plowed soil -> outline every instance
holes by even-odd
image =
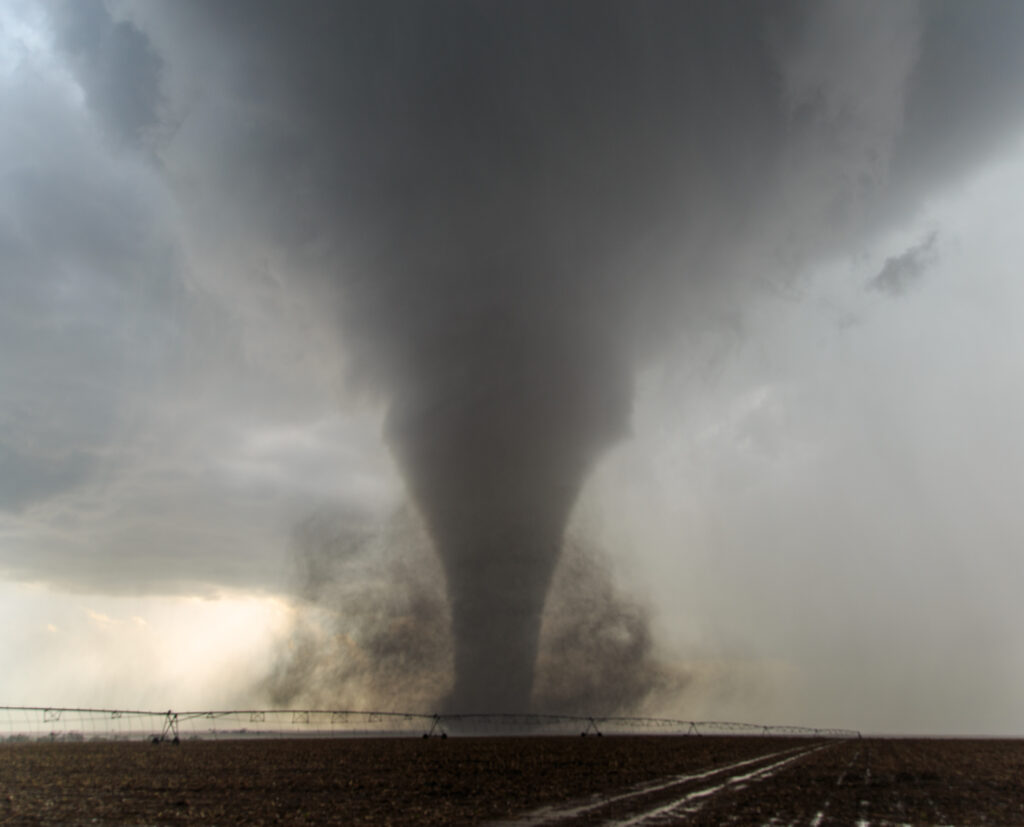
[[[187,741],[179,745],[117,742],[0,744],[0,824],[170,824],[194,820],[220,824],[467,824],[503,820],[527,824],[626,823],[767,824],[1024,824],[1024,741],[879,740],[812,742],[805,739],[662,736],[658,737],[378,739]]]

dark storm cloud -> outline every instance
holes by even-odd
[[[144,140],[148,131],[157,125],[159,117],[161,63],[145,36],[130,22],[113,19],[102,0],[57,0],[52,7],[55,21],[58,46],[66,52],[81,84],[90,106],[98,113],[112,136],[126,144],[137,144]]]
[[[55,78],[36,66],[26,65],[0,81],[0,119],[8,126],[0,136],[0,351],[0,381],[5,393],[0,415],[0,450],[4,455],[4,480],[0,488],[0,509],[22,507],[83,482],[96,469],[97,459],[113,438],[128,393],[140,393],[171,334],[162,316],[176,286],[168,269],[169,245],[158,226],[163,217],[146,170],[123,168],[104,157],[89,126],[81,123]],[[135,333],[144,326],[147,335],[136,342]]]
[[[57,456],[47,457],[38,449],[30,453],[17,451],[11,446],[0,442],[0,465],[5,470],[0,479],[0,510],[17,510],[29,503],[42,499],[83,482],[95,467],[95,459],[83,451],[56,451]]]
[[[249,410],[273,408],[274,397],[301,398],[282,382],[268,389],[266,372],[253,369],[232,316],[190,284],[174,211],[155,169],[84,108],[81,91],[41,48],[25,48],[0,73],[0,287],[0,570],[9,579],[47,582],[62,588],[110,593],[205,592],[228,585],[262,587],[275,581],[277,545],[268,516],[276,504],[272,461],[267,476],[243,485],[217,449],[244,443],[237,426]],[[306,462],[307,479],[318,472],[315,462]],[[117,71],[131,73],[137,67],[117,64]]]
[[[139,136],[161,107],[152,85],[161,76],[167,105],[156,153],[195,242],[271,251],[290,290],[315,297],[336,318],[352,374],[388,401],[387,438],[442,557],[454,624],[456,683],[451,703],[464,711],[521,708],[529,694],[542,610],[568,515],[591,466],[628,429],[633,369],[670,340],[681,324],[696,324],[753,278],[781,279],[908,213],[925,193],[993,149],[1019,121],[1024,4],[940,3],[309,3],[297,10],[273,1],[130,5],[131,26],[69,11],[67,45],[91,107],[115,134]],[[141,80],[118,109],[108,97],[136,69]]]
[[[916,200],[927,190],[966,175],[982,158],[1005,151],[1008,139],[1019,132],[1024,111],[1024,97],[1019,94],[1024,71],[1024,6],[1014,0],[986,0],[977,3],[931,2],[922,3],[922,47],[911,81],[911,93],[907,99],[903,127],[896,144],[890,171],[890,194],[879,218],[897,221],[900,213],[917,207]]]
[[[881,271],[867,283],[869,288],[894,296],[902,295],[916,284],[927,270],[935,261],[938,236],[937,232],[932,232],[923,240],[900,255],[887,258]]]
[[[205,183],[184,193],[222,215],[211,233],[243,223],[250,234],[283,245],[292,268],[312,270],[337,286],[339,312],[355,369],[390,394],[438,374],[463,381],[438,365],[485,328],[497,356],[521,348],[525,331],[538,333],[538,349],[562,350],[564,341],[615,351],[597,362],[621,359],[626,372],[638,340],[652,335],[652,319],[678,316],[671,299],[697,282],[714,283],[737,267],[727,249],[772,231],[768,250],[786,259],[793,235],[812,250],[854,228],[853,212],[888,215],[886,205],[912,203],[927,189],[992,147],[1020,118],[1022,10],[1014,3],[768,4],[476,4],[470,3],[310,4],[300,16],[278,4],[222,2],[136,9],[137,20],[168,63],[174,88],[196,88],[169,105],[181,127],[162,151],[171,173],[202,171]],[[483,352],[463,370],[486,373],[493,355]],[[121,67],[131,76],[146,61],[133,58]]]

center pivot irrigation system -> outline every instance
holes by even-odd
[[[150,740],[156,743],[220,739],[368,737],[426,737],[509,735],[624,735],[628,734],[801,736],[819,738],[859,738],[860,732],[843,729],[682,720],[670,718],[539,714],[437,714],[344,710],[283,710],[159,711],[44,707],[0,706],[0,740],[26,741]]]

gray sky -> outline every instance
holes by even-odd
[[[754,4],[682,13],[656,4],[582,20],[502,13],[499,27],[465,12],[397,25],[403,14],[351,14],[343,34],[315,19],[282,21],[272,4],[3,1],[0,5],[0,570],[5,634],[0,644],[0,702],[48,705],[211,706],[255,699],[263,665],[296,622],[291,558],[297,524],[324,511],[382,523],[407,497],[384,435],[387,412],[457,380],[420,354],[435,330],[476,316],[490,329],[495,306],[540,335],[611,342],[608,366],[634,386],[627,436],[603,455],[576,505],[571,532],[604,549],[623,589],[649,605],[663,657],[692,678],[669,713],[890,731],[1022,733],[1019,600],[1024,396],[1020,222],[1024,187],[1024,14],[1017,3]],[[558,62],[556,90],[543,97],[551,76],[510,49],[500,72],[466,45],[473,36],[496,48],[538,30],[537,54],[611,24],[637,36],[617,75],[589,45],[562,57],[648,133],[623,132],[595,102],[568,109],[559,94],[583,82]],[[488,68],[482,88],[447,87],[444,61],[430,62],[423,93],[449,115],[471,105],[495,121],[464,135],[431,110],[393,117],[374,108],[393,78],[421,78],[411,49],[450,30],[462,37],[451,52]],[[457,255],[479,256],[495,245],[523,271],[474,280],[449,275],[448,233],[471,239]],[[514,154],[483,151],[508,123],[525,124]],[[479,158],[501,193],[480,195],[478,173],[463,157]],[[160,665],[167,647],[183,653],[187,677]],[[652,75],[643,56],[672,55]],[[562,273],[564,259],[588,266]]]

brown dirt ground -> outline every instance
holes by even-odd
[[[196,821],[214,823],[468,824],[503,818],[546,804],[619,789],[662,776],[704,770],[808,742],[800,739],[650,736],[589,738],[568,737],[187,741],[179,745],[117,742],[0,744],[0,824],[170,823]],[[809,823],[824,809],[823,825],[867,820],[873,823],[1024,824],[1024,741],[863,740],[840,743],[800,761],[771,779],[714,796],[690,821],[703,824]]]

